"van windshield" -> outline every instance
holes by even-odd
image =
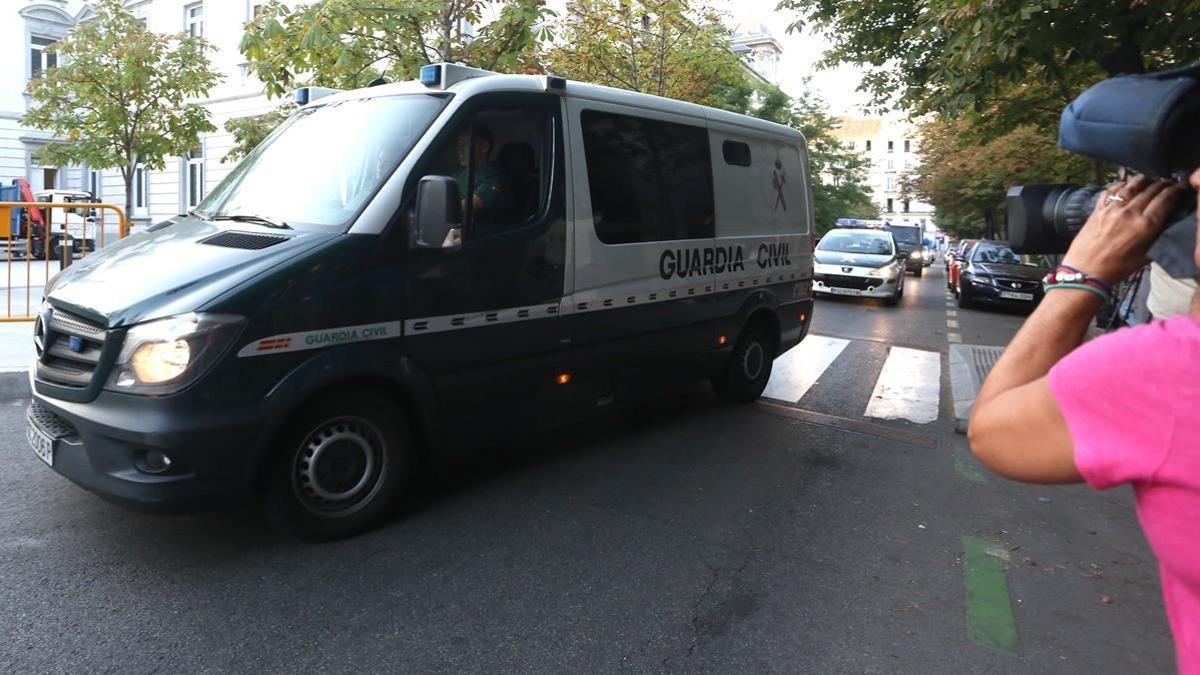
[[[891,226],[891,231],[897,242],[908,244],[917,244],[921,242],[921,238],[918,229],[914,227]]]
[[[295,227],[344,228],[394,171],[445,104],[443,96],[419,94],[342,101],[299,110],[246,157],[195,210],[201,217],[256,216]]]

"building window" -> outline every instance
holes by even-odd
[[[905,199],[902,203],[904,213],[909,213],[910,211],[910,201]]]
[[[205,163],[202,148],[195,148],[188,153],[187,160],[186,185],[186,203],[189,208],[195,208],[204,198],[204,185]]]
[[[887,143],[887,150],[889,153],[894,151],[894,142],[889,140]]]
[[[581,116],[585,158],[596,234],[604,244],[616,244],[710,238],[714,236],[714,203],[708,131],[703,127],[671,123],[634,116],[587,110]]]
[[[847,141],[848,149],[853,150],[856,148],[856,141],[852,140]]]
[[[36,78],[46,69],[55,67],[57,64],[57,54],[46,49],[57,41],[49,38],[31,36],[30,51],[30,78]]]
[[[866,140],[865,143],[865,150],[868,151],[868,152],[872,150],[872,144],[871,140]]]
[[[910,141],[908,140],[904,140],[904,152],[910,152]]]
[[[140,164],[135,166],[133,180],[133,206],[138,209],[146,208],[148,193],[147,184],[148,178],[147,173],[142,165]]]
[[[888,159],[887,160],[887,170],[890,171],[894,171],[894,160],[890,158]]]
[[[257,20],[264,10],[265,5],[261,2],[251,2],[249,6],[249,20],[253,21]]]
[[[185,31],[192,37],[204,37],[204,12],[203,3],[198,3],[185,7]]]
[[[886,212],[890,213],[893,212],[894,202],[893,198],[887,198],[886,203]]]
[[[895,182],[894,177],[890,176],[886,176],[886,191],[894,191],[895,187]]]

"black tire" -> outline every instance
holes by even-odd
[[[894,307],[898,305],[902,295],[902,284],[900,284],[892,295],[884,300],[885,305],[889,307]]]
[[[969,294],[965,287],[961,287],[956,295],[957,297],[957,305],[961,308],[967,308],[971,306],[973,301],[969,296]]]
[[[298,538],[310,541],[328,541],[352,536],[372,527],[387,513],[406,483],[413,464],[413,442],[402,411],[382,394],[367,389],[320,398],[301,409],[281,434],[265,468],[264,512],[277,527]]]
[[[766,322],[759,321],[748,325],[738,340],[721,375],[712,381],[713,389],[722,400],[738,403],[751,402],[760,397],[770,378],[777,342],[777,336],[773,336],[766,326]]]

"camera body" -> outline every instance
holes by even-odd
[[[1185,176],[1200,165],[1200,66],[1196,65],[1157,73],[1114,77],[1096,84],[1071,102],[1061,115],[1059,146],[1077,154],[1131,168],[1152,177]],[[1005,196],[1010,246],[1020,253],[1063,253],[1094,208],[1097,199],[1103,194],[1103,188],[1066,185],[1028,185],[1012,187]],[[1190,199],[1168,218],[1168,229],[1151,250],[1151,257],[1164,266],[1172,276],[1193,276],[1200,272],[1195,265],[1195,199]]]

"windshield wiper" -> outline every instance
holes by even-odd
[[[224,214],[212,216],[212,220],[227,220],[239,222],[249,222],[277,229],[294,229],[285,222],[275,222],[260,216],[248,214]]]

